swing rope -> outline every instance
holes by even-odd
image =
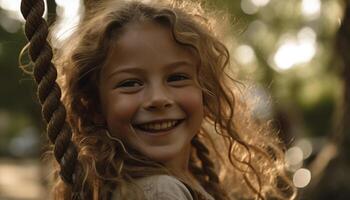
[[[21,5],[21,11],[26,21],[25,24],[25,34],[29,42],[28,50],[29,56],[33,64],[33,72],[34,78],[38,86],[37,94],[42,108],[42,114],[47,124],[47,132],[49,139],[54,145],[54,156],[60,166],[60,176],[65,183],[72,185],[74,181],[73,177],[77,160],[77,149],[71,139],[72,137],[72,130],[66,120],[66,110],[60,99],[61,97],[61,90],[59,86],[56,82],[57,74],[57,70],[51,61],[53,56],[52,49],[47,41],[48,31],[48,26],[46,22],[42,17],[45,9],[45,5],[43,0],[22,0]]]

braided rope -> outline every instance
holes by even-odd
[[[198,158],[201,162],[201,168],[195,166],[191,164],[190,166],[193,173],[194,173],[201,183],[205,188],[215,199],[219,200],[226,199],[226,195],[225,193],[220,186],[220,183],[219,178],[216,172],[215,173],[214,165],[213,161],[210,159],[209,155],[209,151],[207,147],[202,143],[198,137],[197,135],[192,141],[192,145],[194,146],[196,150],[196,154]],[[203,177],[207,177],[208,178],[203,178]]]
[[[53,53],[51,48],[47,41],[48,31],[48,26],[46,22],[42,17],[45,8],[44,1],[40,0],[22,0],[21,5],[21,10],[22,14],[26,20],[25,27],[25,34],[29,42],[29,48],[28,46],[29,55],[34,65],[33,71],[35,80],[38,84],[38,88],[37,92],[40,103],[42,106],[42,114],[47,124],[47,133],[50,140],[55,146],[54,149],[54,155],[60,166],[60,175],[64,182],[72,184],[73,182],[73,175],[77,159],[77,153],[75,145],[71,142],[72,133],[71,128],[66,121],[66,111],[64,106],[60,100],[61,96],[61,91],[56,81],[57,75],[57,71],[51,60],[53,56]]]

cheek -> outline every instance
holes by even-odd
[[[181,105],[181,106],[189,116],[196,116],[197,120],[201,121],[203,117],[203,99],[202,92],[199,88],[193,87],[194,88],[189,88],[181,93],[182,94],[177,94],[177,103],[178,101]]]
[[[106,112],[107,116],[107,122],[110,129],[114,132],[118,131],[123,132],[128,129],[132,119],[134,115],[137,111],[139,105],[138,101],[139,98],[133,97],[135,96],[119,95],[114,95],[116,96],[110,99],[110,100],[105,107]]]

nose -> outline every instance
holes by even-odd
[[[147,95],[147,97],[144,102],[144,108],[147,110],[160,110],[172,107],[174,103],[174,102],[169,93],[164,87],[155,87],[148,90]]]

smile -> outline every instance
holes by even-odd
[[[179,125],[183,120],[167,120],[165,121],[153,122],[136,125],[134,126],[137,128],[143,131],[150,132],[154,133],[167,131],[172,129]]]

